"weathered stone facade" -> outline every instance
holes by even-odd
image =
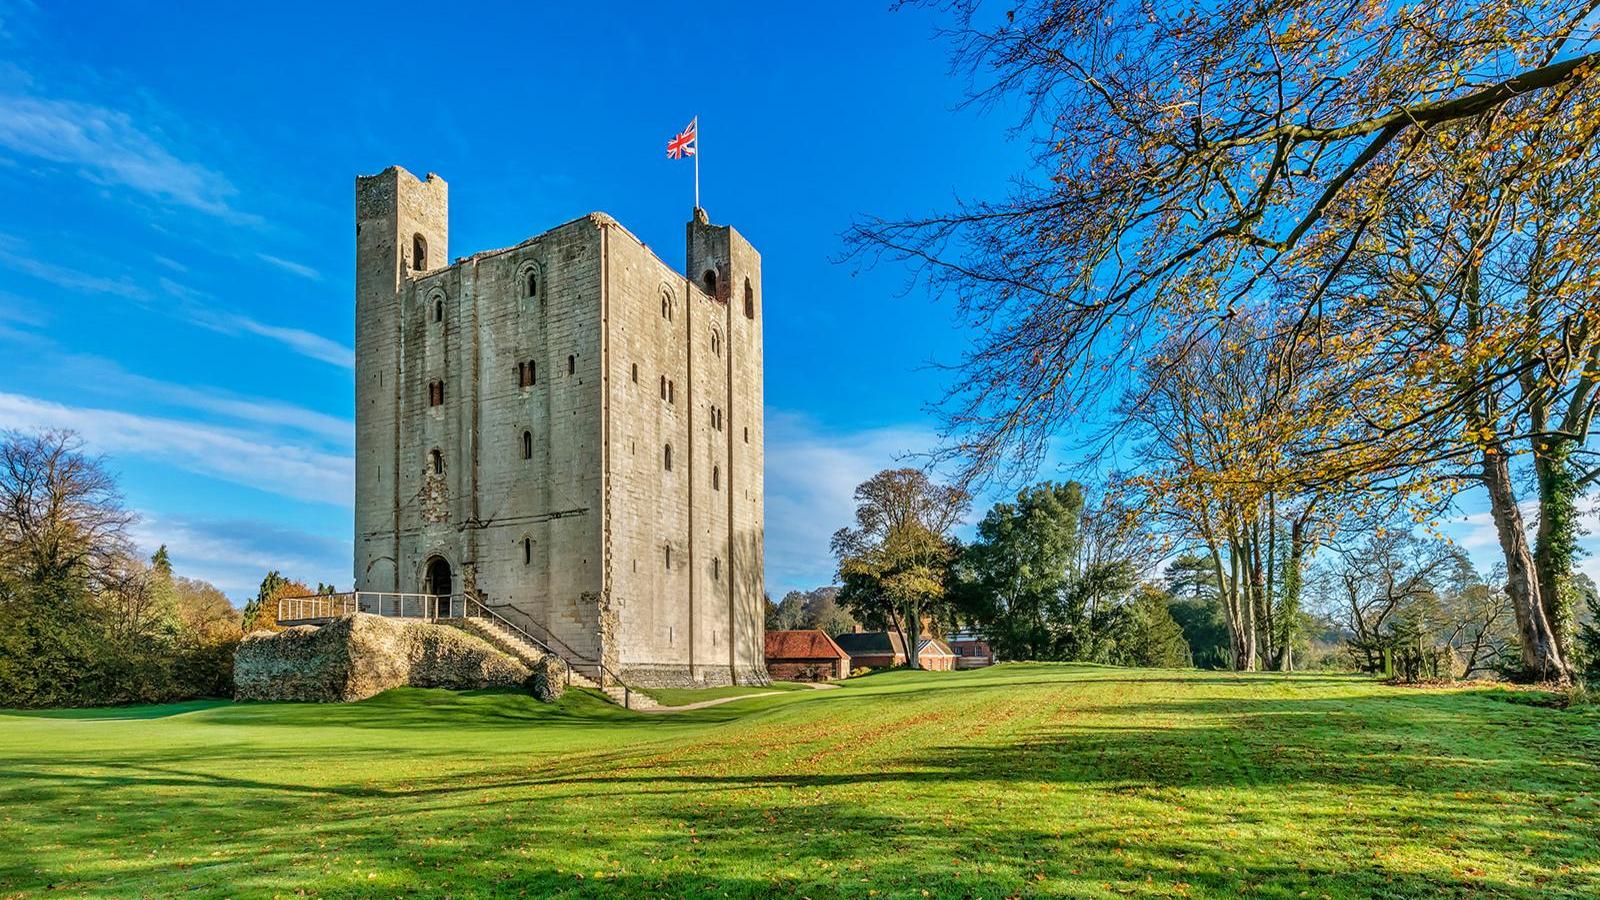
[[[448,626],[391,619],[366,614],[352,614],[320,627],[300,626],[280,632],[260,631],[246,636],[235,653],[234,676],[237,700],[349,702],[365,699],[399,686],[448,688],[456,690],[526,686],[542,700],[560,696],[559,683],[552,694],[547,666],[536,670],[474,636]]]
[[[760,256],[732,227],[711,225],[699,209],[687,227],[687,276],[675,271],[608,215],[593,213],[502,250],[479,253],[448,264],[447,186],[432,173],[423,181],[397,167],[357,180],[356,489],[355,582],[357,590],[415,592],[467,592],[551,644],[580,668],[601,662],[636,685],[763,682],[763,465],[761,287]]]

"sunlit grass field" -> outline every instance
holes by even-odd
[[[1501,690],[1405,690],[1350,677],[1256,675],[1007,664],[984,672],[875,674],[830,691],[799,690],[672,715],[633,714],[579,693],[551,707],[517,694],[402,690],[348,706],[205,703],[95,711],[0,715],[0,897],[44,894],[140,896],[785,896],[1592,897],[1600,890],[1600,714],[1510,702]]]

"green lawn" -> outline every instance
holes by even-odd
[[[201,704],[58,714],[0,714],[0,896],[43,894],[177,896],[520,896],[937,896],[1592,897],[1600,893],[1600,713],[1507,702],[1502,692],[1394,689],[1356,678],[1230,674],[1033,665],[958,673],[887,672],[829,691],[795,691],[669,716],[625,712],[582,693],[550,707],[519,695],[405,690],[349,706]]]

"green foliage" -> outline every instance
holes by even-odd
[[[1191,651],[1182,629],[1169,612],[1169,597],[1166,592],[1146,582],[1136,590],[1132,600],[1126,607],[1126,623],[1116,640],[1112,661],[1124,665],[1167,668],[1188,667],[1192,665]]]

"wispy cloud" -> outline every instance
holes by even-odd
[[[881,469],[917,464],[905,461],[907,454],[925,451],[936,444],[936,435],[928,428],[903,426],[830,433],[802,414],[770,410],[766,411],[766,514],[765,553],[767,585],[775,596],[792,589],[807,589],[832,582],[835,566],[829,543],[834,531],[853,522],[855,487]]]
[[[231,327],[278,341],[293,352],[334,365],[349,369],[354,369],[354,350],[348,346],[305,330],[269,325],[242,315],[233,315],[220,320],[224,328]]]
[[[18,394],[0,393],[0,421],[14,428],[68,428],[80,433],[95,451],[116,456],[136,456],[163,462],[189,471],[298,500],[349,506],[353,499],[353,461],[351,456],[320,451],[275,439],[272,435],[105,409],[68,406]]]
[[[25,275],[72,291],[120,296],[132,299],[142,299],[147,293],[126,277],[110,277],[92,274],[37,258],[29,254],[25,244],[11,236],[0,234],[0,265]]]
[[[233,209],[228,202],[237,192],[224,176],[200,164],[180,158],[166,144],[165,135],[154,129],[142,129],[128,113],[96,104],[14,93],[0,95],[0,147],[13,155],[67,167],[96,184],[125,187],[166,202],[197,210],[232,222],[255,223],[259,218]]]
[[[300,277],[315,281],[322,281],[322,275],[314,268],[289,260],[268,254],[257,252],[256,256],[260,259],[283,270]]]
[[[163,276],[157,281],[167,293],[183,302],[182,308],[185,318],[195,324],[225,334],[252,334],[276,341],[294,353],[347,369],[354,369],[354,348],[305,330],[268,324],[242,314],[216,309],[209,294],[189,288]]]
[[[177,574],[212,582],[240,604],[254,594],[266,571],[277,569],[290,578],[348,586],[351,578],[352,548],[349,539],[338,539],[288,528],[277,523],[255,519],[200,518],[166,515],[141,510],[139,523],[131,530],[134,541],[147,555],[164,543],[169,549]]]

